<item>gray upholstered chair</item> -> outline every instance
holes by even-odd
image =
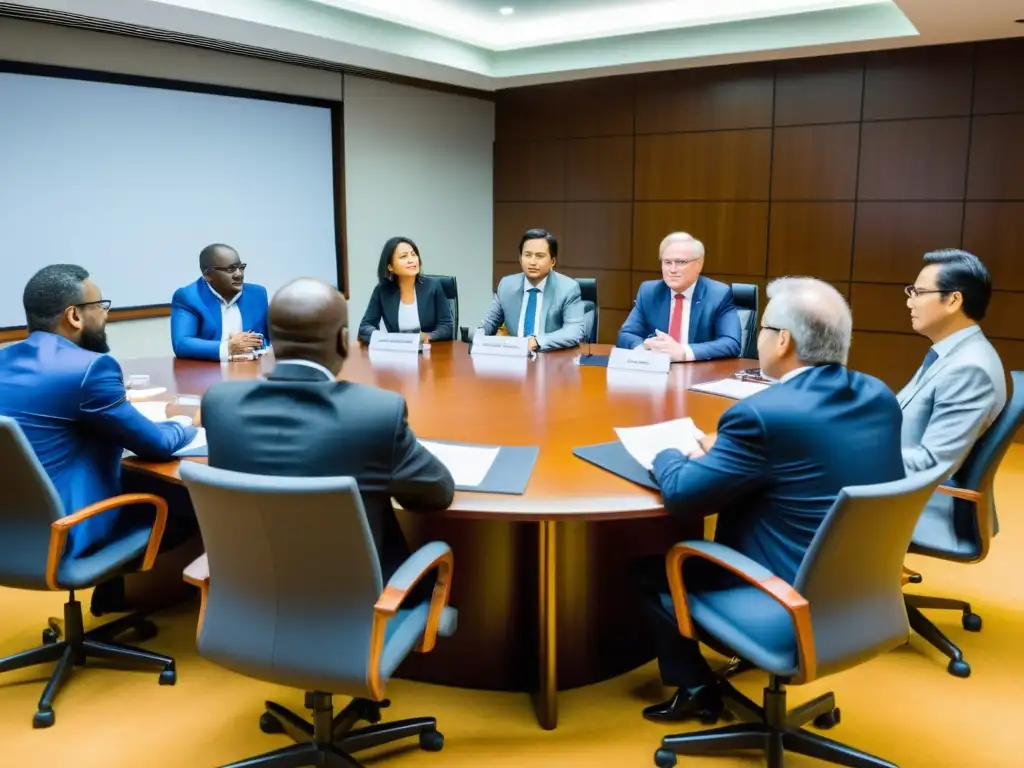
[[[423,275],[439,282],[441,286],[445,296],[448,301],[453,321],[453,339],[457,339],[459,332],[459,296],[458,292],[457,281],[454,276],[440,275]]]
[[[305,704],[313,712],[313,724],[274,702],[267,702],[259,726],[267,733],[284,732],[300,743],[232,765],[271,768],[310,765],[351,768],[358,765],[351,753],[417,735],[422,749],[439,751],[444,743],[433,718],[412,719],[352,730],[360,720],[378,723],[388,680],[410,651],[430,652],[438,637],[454,633],[458,614],[447,606],[453,562],[451,549],[441,541],[424,544],[384,585],[378,558],[355,480],[349,477],[323,478],[268,477],[225,471],[194,462],[181,462],[180,474],[191,495],[207,553],[185,571],[185,580],[200,587],[202,602],[197,639],[199,654],[222,666],[245,676],[306,690]],[[415,584],[436,574],[431,599],[417,604],[404,603]],[[355,698],[335,717],[332,694]]]
[[[86,658],[153,663],[160,667],[159,683],[167,685],[177,682],[173,658],[116,643],[115,639],[130,629],[151,637],[156,629],[139,614],[126,616],[85,632],[82,606],[75,596],[75,590],[90,588],[114,576],[131,571],[151,569],[156,559],[167,518],[167,503],[159,497],[147,494],[123,494],[67,514],[50,480],[16,421],[0,416],[0,462],[5,480],[0,496],[0,585],[16,589],[69,591],[69,597],[63,608],[63,628],[57,619],[49,619],[49,628],[42,632],[42,646],[0,660],[0,673],[49,662],[58,663],[41,697],[32,725],[39,729],[55,724],[54,700],[75,667],[85,664]],[[82,521],[121,506],[123,515],[140,514],[140,528],[76,558],[65,557],[65,547],[70,530]],[[148,506],[156,509],[151,527],[141,514],[149,514]]]
[[[901,587],[902,563],[921,509],[942,479],[938,473],[922,473],[892,483],[843,489],[816,534],[791,586],[748,557],[724,545],[704,540],[675,544],[665,560],[672,596],[665,599],[674,609],[682,634],[748,660],[770,674],[760,707],[723,680],[719,682],[728,710],[745,722],[711,730],[665,737],[654,761],[659,768],[675,766],[677,754],[700,755],[739,749],[763,749],[769,768],[781,768],[785,750],[848,766],[874,766],[892,768],[893,764],[803,729],[810,722],[823,729],[837,725],[840,716],[831,691],[787,712],[786,685],[806,683],[848,669],[908,642],[910,632]],[[683,572],[684,561],[692,557],[709,562],[735,575],[737,585],[715,591],[686,591]]]
[[[949,506],[946,510],[929,509],[920,517],[909,551],[915,554],[966,564],[979,563],[987,557],[992,539],[998,531],[994,494],[994,483],[998,468],[1014,437],[1024,422],[1024,372],[1014,370],[1011,374],[1012,395],[1000,415],[976,443],[961,467],[946,485],[940,486],[939,491],[948,496]],[[906,602],[911,629],[950,658],[947,670],[956,677],[968,677],[971,671],[960,649],[946,637],[943,632],[921,613],[921,609],[960,610],[963,629],[977,633],[982,627],[981,617],[973,613],[971,605],[963,600],[907,594]],[[953,514],[953,536],[947,521],[931,519],[933,515]],[[922,575],[908,570],[907,582],[920,584]]]
[[[598,342],[599,322],[599,310],[597,282],[596,278],[578,278],[574,278],[581,288],[581,300],[584,305],[585,317],[584,315],[586,333],[585,340],[592,344]]]
[[[733,300],[738,312],[741,325],[741,347],[740,358],[758,359],[757,344],[757,337],[759,317],[759,299],[758,286],[753,284],[732,283]]]

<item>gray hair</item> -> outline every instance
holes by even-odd
[[[684,242],[691,246],[698,254],[698,258],[704,257],[705,253],[705,249],[702,242],[694,238],[690,234],[683,232],[673,232],[665,237],[661,242],[659,248],[659,259],[663,254],[665,249],[670,245]]]
[[[772,281],[767,288],[767,295],[770,301],[762,318],[762,324],[788,331],[794,341],[798,358],[801,362],[811,365],[831,363],[846,365],[851,341],[852,327],[852,314],[844,297],[831,285],[818,279],[806,277],[785,277]]]

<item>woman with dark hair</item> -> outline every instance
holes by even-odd
[[[365,313],[360,323],[358,335],[359,341],[367,344],[374,330],[385,330],[392,333],[419,332],[424,343],[453,340],[454,336],[454,325],[449,305],[440,283],[421,274],[422,264],[418,248],[409,237],[392,237],[384,244],[378,267],[378,286],[374,288]]]

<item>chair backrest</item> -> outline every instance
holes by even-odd
[[[916,523],[927,500],[942,481],[942,472],[921,472],[897,481],[878,485],[849,487],[842,490],[816,534],[802,562],[793,586],[809,602],[817,661],[817,677],[838,672],[905,643],[909,637],[909,627],[901,585],[902,566]]]
[[[975,443],[961,467],[953,476],[952,484],[959,488],[977,491],[982,496],[979,503],[961,499],[953,499],[954,525],[958,538],[973,543],[973,560],[981,560],[987,555],[991,539],[998,531],[994,492],[994,481],[1000,464],[1015,436],[1024,421],[1024,371],[1012,371],[1010,375],[1011,381],[1011,396],[998,417]]]
[[[740,356],[744,358],[757,359],[757,324],[759,320],[759,297],[758,286],[754,284],[733,283],[731,286],[733,295],[733,300],[738,312],[741,325],[741,351]]]
[[[424,275],[424,277],[432,278],[440,283],[445,296],[449,303],[450,310],[452,314],[454,334],[453,338],[458,338],[459,330],[459,303],[457,281],[454,276],[440,275]]]
[[[373,608],[384,587],[378,556],[355,480],[350,477],[318,478],[270,477],[227,471],[188,461],[181,463],[180,474],[191,496],[208,557],[210,577],[206,608],[197,645],[201,654],[222,666],[251,677],[293,687],[366,697]]]
[[[64,515],[63,505],[53,485],[20,427],[12,418],[0,416],[0,466],[3,476],[3,484],[0,490],[0,584],[10,587],[28,589],[46,589],[46,568],[50,537],[51,523]]]
[[[581,299],[584,305],[587,340],[591,343],[597,343],[599,326],[599,310],[597,284],[597,278],[580,278],[575,278],[580,287],[581,293]]]

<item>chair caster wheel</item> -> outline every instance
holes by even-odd
[[[962,617],[962,625],[964,630],[972,632],[980,632],[982,628],[982,619],[979,615],[972,613],[965,613]]]
[[[674,768],[677,763],[677,757],[673,751],[665,749],[658,749],[655,753],[654,761],[657,768]]]
[[[422,732],[419,737],[420,748],[426,751],[437,752],[442,750],[444,743],[444,736],[439,731],[434,730]]]
[[[172,666],[168,666],[160,673],[159,680],[159,684],[167,686],[176,684],[176,669]]]
[[[42,644],[47,645],[54,644],[58,642],[60,635],[52,629],[47,629],[42,631]]]
[[[260,717],[259,722],[259,727],[262,732],[266,734],[279,734],[285,732],[284,728],[280,721],[268,712],[264,712]]]
[[[948,672],[955,677],[964,678],[970,677],[971,669],[968,663],[962,660],[951,660],[947,668]]]
[[[817,716],[813,721],[813,726],[819,729],[826,730],[833,728],[841,722],[841,710],[837,707],[829,712]]]
[[[55,715],[52,709],[47,710],[39,710],[33,717],[33,728],[39,729],[52,727],[55,722]]]

